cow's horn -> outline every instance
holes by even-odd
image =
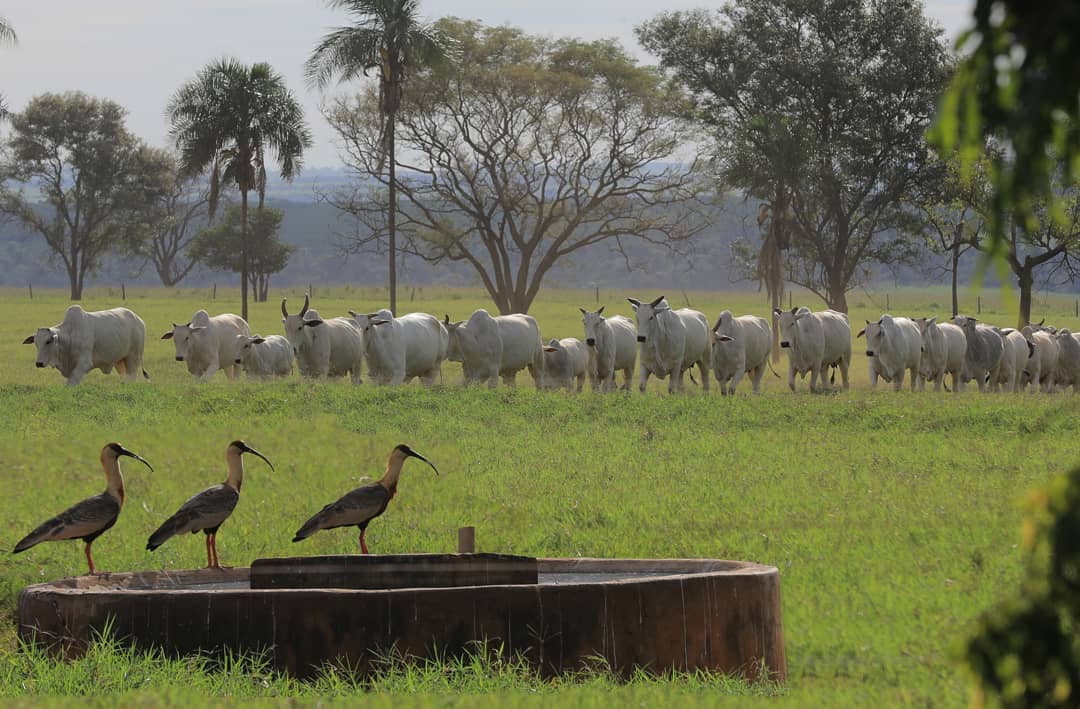
[[[308,293],[305,293],[305,299],[304,304],[302,308],[298,314],[301,318],[305,315],[308,309],[310,300]]]
[[[655,308],[660,302],[664,300],[665,296],[661,295],[655,299],[650,303],[650,306]]]
[[[288,314],[286,306],[286,300],[288,299],[283,298],[281,304],[281,311],[283,315],[283,317],[288,317],[289,314]]]

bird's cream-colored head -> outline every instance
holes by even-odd
[[[273,472],[275,470],[273,464],[262,454],[241,440],[234,440],[227,446],[226,457],[228,472],[228,476],[225,484],[229,485],[235,489],[240,490],[243,478],[243,469],[242,454],[250,453],[264,460]]]
[[[398,444],[391,452],[388,460],[386,472],[380,482],[389,489],[395,489],[400,474],[405,461],[410,457],[419,459],[428,464],[435,472],[438,476],[438,470],[427,458],[415,451],[405,444]]]
[[[147,461],[137,454],[125,448],[117,442],[110,442],[103,447],[100,456],[100,461],[106,476],[107,485],[106,492],[122,502],[124,498],[124,486],[119,464],[119,457],[130,457],[140,461],[153,472],[152,466]]]

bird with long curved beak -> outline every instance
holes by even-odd
[[[322,510],[308,520],[296,533],[292,541],[298,542],[323,529],[354,526],[360,529],[359,543],[362,554],[369,554],[365,539],[366,529],[369,523],[385,511],[390,501],[396,494],[399,477],[405,461],[411,457],[424,461],[438,474],[437,467],[427,459],[403,443],[393,449],[389,457],[386,470],[382,478],[374,483],[354,489],[334,502],[325,506]]]
[[[221,525],[232,513],[238,503],[244,470],[241,454],[250,453],[264,460],[274,472],[274,466],[266,457],[240,440],[233,440],[226,449],[228,476],[223,483],[207,488],[189,499],[149,537],[146,549],[153,551],[175,535],[203,531],[206,536],[207,568],[222,569],[216,547],[216,534]]]
[[[92,556],[91,548],[93,541],[114,525],[118,518],[125,499],[124,484],[119,463],[119,457],[131,457],[143,463],[153,472],[152,466],[144,459],[115,441],[104,446],[100,455],[100,461],[105,474],[107,486],[104,492],[81,501],[40,525],[15,545],[12,553],[20,553],[44,541],[56,541],[80,538],[86,544],[84,549],[90,575],[98,575]]]

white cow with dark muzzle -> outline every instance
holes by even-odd
[[[77,385],[90,370],[99,369],[107,375],[114,368],[127,381],[135,381],[141,371],[145,378],[149,378],[142,366],[145,336],[145,325],[142,319],[127,308],[88,312],[79,305],[72,305],[67,310],[61,323],[51,328],[41,328],[33,335],[26,338],[22,344],[36,344],[37,351],[36,366],[40,368],[51,367],[58,369],[65,378],[68,385]]]
[[[771,351],[771,331],[768,322],[762,318],[750,315],[736,317],[727,309],[720,313],[711,333],[712,342],[711,361],[713,372],[719,384],[723,395],[734,394],[737,386],[745,374],[749,374],[753,391],[759,393],[761,379],[768,364],[768,358]]]
[[[648,303],[643,303],[635,298],[627,298],[634,309],[637,328],[637,340],[640,344],[639,391],[645,392],[650,374],[660,379],[669,377],[668,392],[684,390],[683,374],[696,364],[700,372],[703,390],[709,392],[709,368],[711,357],[711,339],[706,318],[702,313],[688,308],[673,312],[663,295]]]
[[[238,354],[238,335],[250,336],[250,329],[246,321],[234,314],[223,314],[212,317],[204,310],[197,310],[187,324],[173,323],[173,329],[161,336],[163,340],[172,339],[175,347],[175,360],[185,362],[189,373],[205,381],[210,379],[219,368],[224,372],[227,378],[234,379],[239,376],[241,367],[235,364]]]
[[[615,372],[622,370],[624,377],[623,390],[629,391],[637,358],[636,330],[632,321],[620,314],[606,319],[602,314],[605,307],[601,306],[595,313],[580,307],[585,334],[585,342],[588,353],[588,371],[593,390],[608,391],[616,389]]]
[[[433,385],[437,379],[441,379],[441,365],[446,358],[449,342],[449,335],[444,325],[433,316],[425,313],[413,313],[395,318],[389,310],[383,309],[373,313],[359,314],[350,310],[354,323],[364,334],[365,351],[369,375],[377,384],[400,385],[418,376],[424,385]]]
[[[287,312],[286,299],[282,300],[281,306],[285,335],[292,347],[301,375],[311,378],[342,377],[349,374],[353,384],[361,384],[364,350],[363,335],[351,319],[342,317],[323,320],[315,310],[309,309],[310,297],[306,293],[304,305],[298,313],[291,315]]]
[[[866,355],[870,360],[869,373],[871,388],[876,388],[878,376],[892,383],[896,392],[902,388],[906,370],[910,375],[910,389],[915,391],[919,377],[922,352],[922,334],[915,322],[907,318],[895,317],[885,313],[876,323],[866,322],[866,327],[857,334],[857,338],[865,335],[867,343]]]
[[[795,376],[805,377],[806,373],[810,373],[810,392],[824,391],[831,387],[826,384],[827,368],[835,366],[841,371],[842,387],[845,392],[849,387],[849,369],[851,357],[851,333],[847,315],[838,311],[828,310],[814,313],[804,306],[787,311],[774,310],[780,329],[780,347],[788,350],[789,367],[788,382],[790,390],[795,391]]]
[[[261,336],[237,335],[238,353],[234,363],[242,366],[249,379],[266,379],[274,377],[285,377],[291,375],[294,355],[292,346],[284,336],[272,335],[265,338]]]

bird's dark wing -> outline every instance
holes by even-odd
[[[390,498],[389,491],[378,483],[355,489],[324,508],[310,519],[297,531],[293,541],[299,541],[308,537],[319,530],[347,526],[356,526],[375,518],[384,511]]]
[[[101,493],[78,503],[40,525],[16,545],[13,551],[17,553],[28,549],[41,542],[74,539],[94,538],[114,524],[120,512],[121,504],[117,499],[106,493]]]
[[[239,500],[239,493],[233,488],[223,483],[202,491],[188,500],[150,536],[146,548],[152,551],[173,536],[190,532],[192,533],[217,527],[231,514]]]

